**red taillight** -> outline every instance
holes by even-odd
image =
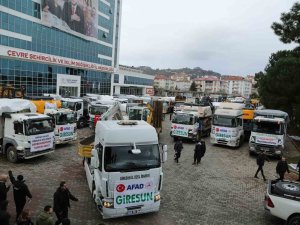
[[[274,205],[270,197],[269,196],[265,196],[265,201],[267,206],[271,208],[274,208]]]

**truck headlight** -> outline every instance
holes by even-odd
[[[276,150],[275,153],[275,154],[280,155],[281,153],[281,151],[280,150]]]
[[[113,208],[113,202],[109,202],[105,201],[104,200],[103,205],[105,208]]]
[[[160,194],[157,194],[154,199],[155,202],[160,200],[161,198]]]

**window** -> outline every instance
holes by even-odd
[[[103,147],[101,143],[100,143],[96,145],[96,149],[98,153],[99,167],[98,168],[101,172],[102,170],[102,161],[103,155],[102,157],[103,153]]]

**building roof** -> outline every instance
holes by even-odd
[[[220,79],[218,77],[214,76],[206,76],[202,77],[193,79],[195,81],[217,81]]]
[[[154,79],[155,80],[171,80],[171,78],[167,76],[163,75],[156,75]]]
[[[244,80],[245,78],[241,76],[237,76],[227,75],[226,76],[222,76],[222,80],[234,80],[232,81]]]

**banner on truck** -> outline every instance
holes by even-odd
[[[177,124],[173,124],[172,129],[172,135],[176,136],[187,137],[188,137],[188,131],[191,126],[187,125]]]
[[[44,134],[34,135],[30,137],[31,139],[31,147],[30,151],[32,152],[36,152],[41,151],[48,149],[52,149],[53,147],[53,141],[54,133],[48,133]]]
[[[63,31],[71,33],[81,37],[84,36],[97,38],[98,34],[98,16],[97,12],[98,8],[98,0],[42,0],[42,10],[41,19],[43,24],[47,26],[55,27]]]
[[[136,180],[120,181],[115,183],[114,192],[114,208],[121,208],[139,205],[146,205],[154,203],[154,184],[152,179],[138,179],[140,180]]]
[[[73,137],[74,131],[74,126],[72,125],[63,125],[59,127],[59,137],[62,139],[67,139]]]

